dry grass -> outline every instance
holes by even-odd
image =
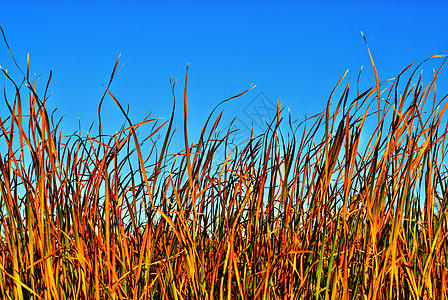
[[[228,152],[224,162],[216,161],[216,149],[228,147],[229,132],[221,139],[215,138],[221,114],[216,119],[211,116],[203,128],[201,138],[191,143],[187,134],[187,110],[186,77],[184,94],[185,150],[171,156],[169,146],[173,135],[172,118],[164,125],[150,118],[134,124],[108,88],[103,99],[113,99],[122,112],[127,125],[113,135],[105,135],[100,126],[98,136],[63,135],[58,124],[53,123],[46,110],[46,90],[42,97],[30,81],[28,69],[23,74],[24,85],[18,85],[5,72],[5,102],[10,110],[0,115],[0,299],[368,299],[447,299],[448,248],[446,142],[447,127],[441,126],[448,101],[436,98],[436,71],[433,81],[425,86],[415,74],[419,67],[408,66],[396,79],[381,84],[378,79],[373,87],[349,100],[349,83],[344,88],[338,101],[330,98],[325,110],[297,126],[290,120],[283,120],[281,107],[266,133],[256,137],[249,135],[243,147]],[[371,135],[364,133],[367,120],[373,120],[377,126]],[[147,137],[139,137],[136,133],[143,125],[151,132]],[[281,123],[290,127],[288,136],[282,134]],[[361,136],[370,139],[365,147],[360,147]],[[23,94],[28,94],[29,106],[22,105]],[[15,89],[15,95],[9,95],[6,85]],[[405,81],[404,90],[398,90],[399,82]]]

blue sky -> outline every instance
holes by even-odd
[[[42,74],[37,86],[43,89],[50,71],[53,71],[49,108],[58,107],[57,116],[65,115],[63,126],[68,131],[76,130],[79,117],[85,130],[97,116],[97,106],[116,60],[121,52],[120,70],[110,88],[123,106],[130,104],[130,116],[136,123],[152,111],[152,117],[169,118],[172,105],[170,78],[179,79],[176,88],[177,101],[176,125],[182,125],[182,98],[186,64],[190,62],[188,89],[189,131],[194,135],[199,131],[209,113],[219,102],[248,88],[253,82],[257,87],[238,100],[224,105],[224,124],[236,116],[244,116],[244,110],[261,92],[273,102],[279,101],[290,110],[294,118],[324,110],[330,91],[347,69],[354,88],[359,69],[363,66],[362,86],[366,88],[374,84],[367,48],[360,31],[365,33],[382,81],[394,77],[404,68],[415,60],[419,62],[436,53],[448,54],[448,17],[448,1],[426,3],[414,1],[382,2],[320,2],[316,4],[288,2],[248,1],[243,3],[229,2],[194,1],[189,3],[172,2],[104,1],[87,2],[79,1],[65,1],[61,3],[46,1],[10,1],[0,9],[0,21],[18,63],[25,69],[27,52],[30,54],[31,73]],[[103,117],[109,133],[114,133],[123,121],[116,107],[108,97],[104,106]],[[14,66],[4,43],[0,43],[0,65],[19,81],[20,77]],[[445,70],[439,81],[439,90],[447,92],[448,77]],[[431,76],[433,67],[440,65],[442,59],[424,66],[425,75]]]

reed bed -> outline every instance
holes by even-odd
[[[277,114],[262,135],[248,137],[242,146],[230,147],[231,132],[219,133],[221,114],[211,114],[197,141],[188,140],[187,103],[187,76],[184,88],[184,150],[177,153],[169,152],[173,134],[174,101],[172,117],[164,123],[148,118],[134,124],[110,89],[110,83],[99,106],[97,134],[82,136],[81,132],[65,135],[46,109],[47,91],[39,92],[29,77],[29,63],[19,85],[2,69],[5,79],[4,97],[9,111],[2,111],[0,118],[0,299],[385,299],[448,299],[448,248],[446,143],[447,127],[443,116],[448,104],[447,99],[436,95],[436,79],[446,58],[429,83],[424,85],[417,71],[422,67],[410,65],[395,79],[380,83],[372,60],[376,81],[370,88],[360,93],[357,85],[354,99],[349,99],[350,85],[341,78],[333,91],[323,112],[295,124],[279,105]],[[101,125],[101,105],[102,101],[114,101],[123,114],[124,126],[114,135],[105,134]],[[225,149],[225,159],[219,161],[216,154],[219,149]],[[247,91],[224,101],[234,101]],[[376,125],[369,132],[368,122]]]

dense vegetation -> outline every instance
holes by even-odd
[[[163,124],[153,119],[133,122],[108,87],[99,107],[99,134],[83,136],[81,132],[65,135],[46,110],[47,90],[40,93],[30,79],[28,65],[20,85],[2,69],[5,79],[5,102],[9,111],[1,111],[0,119],[0,299],[355,299],[448,299],[448,244],[448,182],[446,164],[447,129],[443,116],[448,105],[447,98],[436,96],[436,79],[440,69],[434,73],[434,80],[425,85],[417,74],[420,67],[409,66],[395,79],[380,83],[372,60],[376,81],[371,88],[360,92],[357,87],[354,99],[349,98],[349,82],[334,101],[336,89],[345,80],[341,78],[324,111],[295,124],[279,105],[277,114],[263,134],[249,137],[241,147],[231,147],[228,142],[233,132],[219,132],[221,115],[211,114],[198,141],[189,141],[187,131],[187,76],[184,93],[184,151],[171,154],[170,143],[174,134],[173,117]],[[116,134],[106,135],[101,127],[101,103],[112,99],[123,113],[125,124]],[[216,155],[218,149],[226,149],[225,159],[219,161]],[[369,119],[376,127],[370,132],[365,128]],[[363,137],[368,142],[361,147]]]

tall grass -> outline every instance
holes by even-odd
[[[100,125],[97,136],[76,134],[65,135],[46,110],[47,90],[40,96],[29,75],[29,65],[23,73],[23,84],[19,85],[2,69],[5,79],[5,102],[9,110],[0,115],[1,140],[0,167],[0,299],[371,299],[447,299],[448,246],[446,147],[447,129],[443,117],[448,104],[446,96],[439,99],[436,94],[437,69],[432,82],[423,85],[416,66],[409,65],[396,79],[380,83],[377,76],[373,87],[363,92],[356,91],[356,98],[349,101],[349,82],[335,101],[335,90],[344,82],[341,78],[324,111],[297,125],[278,107],[277,115],[263,134],[248,137],[242,147],[230,148],[228,140],[233,133],[227,131],[222,138],[217,138],[221,115],[210,115],[197,142],[188,139],[187,116],[187,76],[183,93],[185,150],[171,155],[170,143],[174,133],[173,116],[163,124],[152,118],[134,124],[108,87],[101,102],[112,100],[122,112],[125,125],[116,134],[106,135]],[[217,161],[216,150],[226,148],[224,161]],[[369,119],[378,126],[370,133],[366,133]],[[361,138],[368,138],[367,144],[361,147]],[[399,83],[404,81],[404,90],[398,90]],[[137,131],[150,133],[141,138]],[[24,93],[29,104],[23,105]],[[14,88],[11,96],[6,86]],[[101,125],[101,103],[98,120]]]

